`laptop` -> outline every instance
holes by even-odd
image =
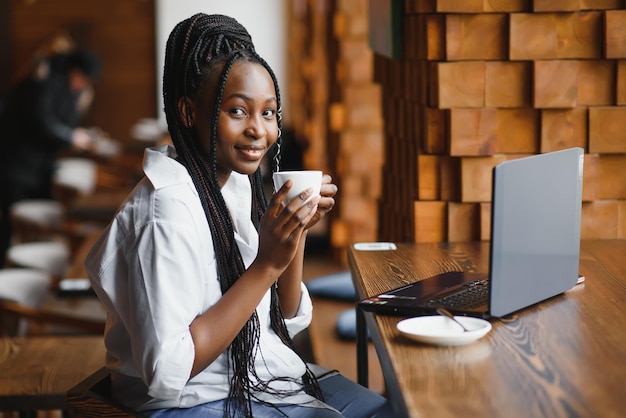
[[[359,301],[358,305],[365,311],[394,315],[411,316],[430,314],[442,307],[457,315],[484,317],[502,317],[560,294],[572,288],[579,280],[580,225],[581,219],[584,152],[582,148],[572,148],[508,161],[495,166],[493,172],[490,271],[485,273],[447,272]]]

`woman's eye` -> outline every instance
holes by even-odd
[[[275,115],[276,111],[273,109],[267,109],[263,112],[263,116],[267,118],[271,118]]]
[[[244,110],[240,108],[234,108],[230,110],[230,113],[236,116],[244,116],[245,114]]]

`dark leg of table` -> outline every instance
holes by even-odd
[[[357,382],[367,388],[369,383],[368,370],[368,357],[367,334],[367,328],[363,311],[358,306],[356,309],[356,318],[357,360]]]

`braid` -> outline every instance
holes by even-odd
[[[245,28],[232,18],[220,15],[197,14],[181,22],[173,29],[167,42],[163,83],[164,106],[168,128],[180,162],[186,167],[198,192],[212,234],[217,264],[217,271],[222,293],[226,292],[245,271],[245,265],[235,240],[233,224],[221,190],[217,174],[216,145],[217,125],[223,93],[230,70],[236,61],[245,60],[263,65],[273,81],[280,110],[280,100],[278,84],[274,73],[266,62],[256,53],[252,40]],[[260,325],[256,310],[229,346],[229,363],[233,374],[227,406],[228,415],[234,416],[238,412],[251,418],[251,403],[254,391],[262,390],[271,391],[269,384],[258,377],[254,364],[254,358],[259,349]],[[208,153],[201,146],[194,129],[190,129],[179,117],[178,100],[184,96],[196,100],[198,92],[206,83],[218,81],[214,111],[212,116],[210,149]],[[251,219],[257,230],[267,206],[260,167],[250,178],[252,193],[252,204]],[[276,284],[271,287],[270,319],[272,328],[287,346],[294,349],[294,345],[288,333],[277,295]],[[321,392],[314,377],[308,368],[303,380],[305,391],[321,399]],[[276,144],[280,143],[281,118],[279,113],[277,118],[279,135]],[[278,168],[274,163],[273,170]]]

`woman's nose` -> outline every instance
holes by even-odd
[[[254,137],[255,139],[259,139],[267,134],[267,130],[264,124],[263,118],[260,116],[257,116],[249,118],[245,133],[246,135]]]

